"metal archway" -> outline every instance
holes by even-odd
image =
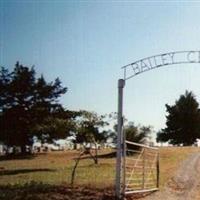
[[[176,52],[172,52],[161,54],[156,55],[144,58],[134,62],[122,67],[124,71],[124,78],[118,80],[118,119],[117,124],[118,122],[117,137],[117,151],[116,174],[116,199],[120,200],[124,198],[123,178],[124,168],[122,160],[125,155],[125,138],[123,134],[123,90],[125,86],[125,82],[130,79],[137,75],[142,73],[148,71],[164,66],[177,64],[200,63],[200,51],[174,51]]]

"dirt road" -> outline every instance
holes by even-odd
[[[200,153],[195,153],[191,155],[188,158],[180,164],[180,167],[175,176],[167,183],[166,183],[165,187],[163,191],[159,191],[144,198],[144,200],[200,200]]]

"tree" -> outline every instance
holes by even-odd
[[[102,142],[106,140],[106,132],[102,130],[102,131],[99,129],[104,127],[109,124],[105,121],[104,122],[104,117],[103,115],[99,116],[98,114],[94,112],[84,111],[79,111],[81,112],[81,116],[80,117],[77,121],[77,129],[76,142],[81,143],[97,143]]]
[[[6,69],[2,67],[0,71],[0,140],[5,141],[3,142],[9,146],[21,146],[22,152],[25,152],[26,145],[31,145],[33,136],[34,135],[41,137],[45,129],[49,129],[48,130],[49,137],[59,137],[59,133],[61,134],[60,136],[67,134],[66,131],[58,131],[58,127],[64,129],[64,126],[68,124],[64,119],[69,119],[72,115],[65,118],[67,115],[67,111],[64,110],[62,106],[58,101],[59,97],[67,92],[67,88],[62,86],[59,78],[55,79],[53,82],[47,83],[42,75],[38,78],[36,78],[36,73],[33,67],[31,68],[21,65],[17,62],[12,72],[10,72]],[[42,131],[38,131],[38,126]],[[54,118],[54,122],[52,125],[51,123]],[[53,130],[53,126],[57,131]],[[51,124],[51,127],[46,124]],[[55,121],[55,117],[57,118]],[[43,126],[44,128],[40,128]]]
[[[125,117],[123,120],[125,125],[124,126],[124,133],[126,137],[126,140],[138,143],[144,143],[148,140],[147,139],[152,131],[153,127],[151,126],[145,126],[135,125],[134,122],[129,122]],[[117,144],[117,129],[118,127],[116,122],[117,120],[117,113],[111,113],[110,112],[109,117],[112,121],[114,120],[115,122],[113,127],[113,131],[110,131],[107,136],[113,138],[113,142]]]
[[[152,131],[152,127],[150,126],[135,126],[133,122],[129,122],[128,125],[125,126],[124,131],[126,138],[126,140],[133,142],[142,144],[146,142],[148,137],[149,137],[149,135]],[[128,149],[129,148],[132,148],[131,145],[127,144]]]
[[[66,111],[62,109],[49,113],[49,116],[42,121],[41,123],[37,123],[33,129],[32,131],[34,135],[35,132],[38,140],[39,139],[42,142],[53,142],[53,140],[62,138],[66,138],[68,136],[73,135],[76,131],[76,123],[75,121],[76,117],[80,115],[80,113],[75,111]]]
[[[169,140],[168,137],[168,133],[167,135],[164,129],[162,129],[158,131],[157,134],[156,142],[162,142],[160,143],[164,142],[167,142]]]
[[[96,148],[95,149],[95,155],[94,160],[96,164],[98,163],[97,154],[97,144],[103,142],[105,142],[107,138],[107,131],[103,130],[103,129],[108,123],[104,120],[105,116],[101,115],[100,117],[97,113],[93,112],[85,111],[80,111],[81,114],[78,120],[77,121],[77,128],[76,143],[83,143],[90,144],[90,145],[94,144]]]
[[[157,141],[160,142],[164,142],[169,141],[169,143],[177,145],[181,144],[186,145],[192,145],[200,135],[200,114],[199,105],[193,93],[191,92],[186,91],[184,95],[181,95],[179,99],[175,102],[175,104],[171,106],[167,104],[166,105],[166,109],[168,113],[166,117],[166,128],[165,128],[158,132],[157,137]]]
[[[77,167],[81,158],[85,153],[90,154],[91,158],[93,159],[95,164],[98,164],[98,153],[97,143],[105,142],[109,136],[108,131],[103,130],[103,128],[109,124],[105,119],[106,116],[104,115],[99,116],[97,113],[83,110],[79,112],[79,116],[76,122],[76,136],[75,143],[84,143],[92,145],[93,143],[95,146],[95,155],[92,154],[91,149],[91,145],[89,149],[85,145],[85,148],[80,154],[76,160],[75,158],[75,163],[71,176],[71,185],[73,186],[74,181]]]

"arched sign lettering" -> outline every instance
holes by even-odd
[[[127,80],[141,73],[160,67],[168,65],[180,64],[189,63],[200,63],[200,51],[177,51],[175,52],[171,52],[163,54],[156,55],[149,57],[147,57],[127,65],[122,67],[122,68],[124,71],[124,80]]]

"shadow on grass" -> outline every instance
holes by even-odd
[[[99,158],[116,158],[116,152],[113,152],[109,153],[96,156]]]
[[[91,187],[83,186],[78,186],[72,187],[67,185],[61,184],[63,185],[52,185],[34,182],[31,182],[24,185],[11,185],[1,186],[0,184],[0,199],[7,200],[15,199],[20,200],[53,200],[57,199],[62,200],[100,200],[98,199],[105,200],[114,200],[114,191],[112,187],[108,188],[98,189],[94,187],[96,186]]]
[[[97,158],[108,159],[112,158],[116,158],[116,152],[110,152],[112,153],[100,154],[102,155],[97,155]],[[81,156],[81,160],[87,159],[92,157],[88,154],[85,154],[82,158]],[[76,159],[75,157],[74,159]]]
[[[56,170],[44,168],[41,168],[37,169],[24,169],[8,170],[0,170],[0,176],[7,175],[14,175],[27,173],[40,172],[55,172]]]
[[[11,155],[6,155],[0,156],[0,161],[13,160],[17,160],[28,159],[32,159],[36,157],[36,154],[25,154],[21,155],[23,154],[14,155],[10,154]]]

